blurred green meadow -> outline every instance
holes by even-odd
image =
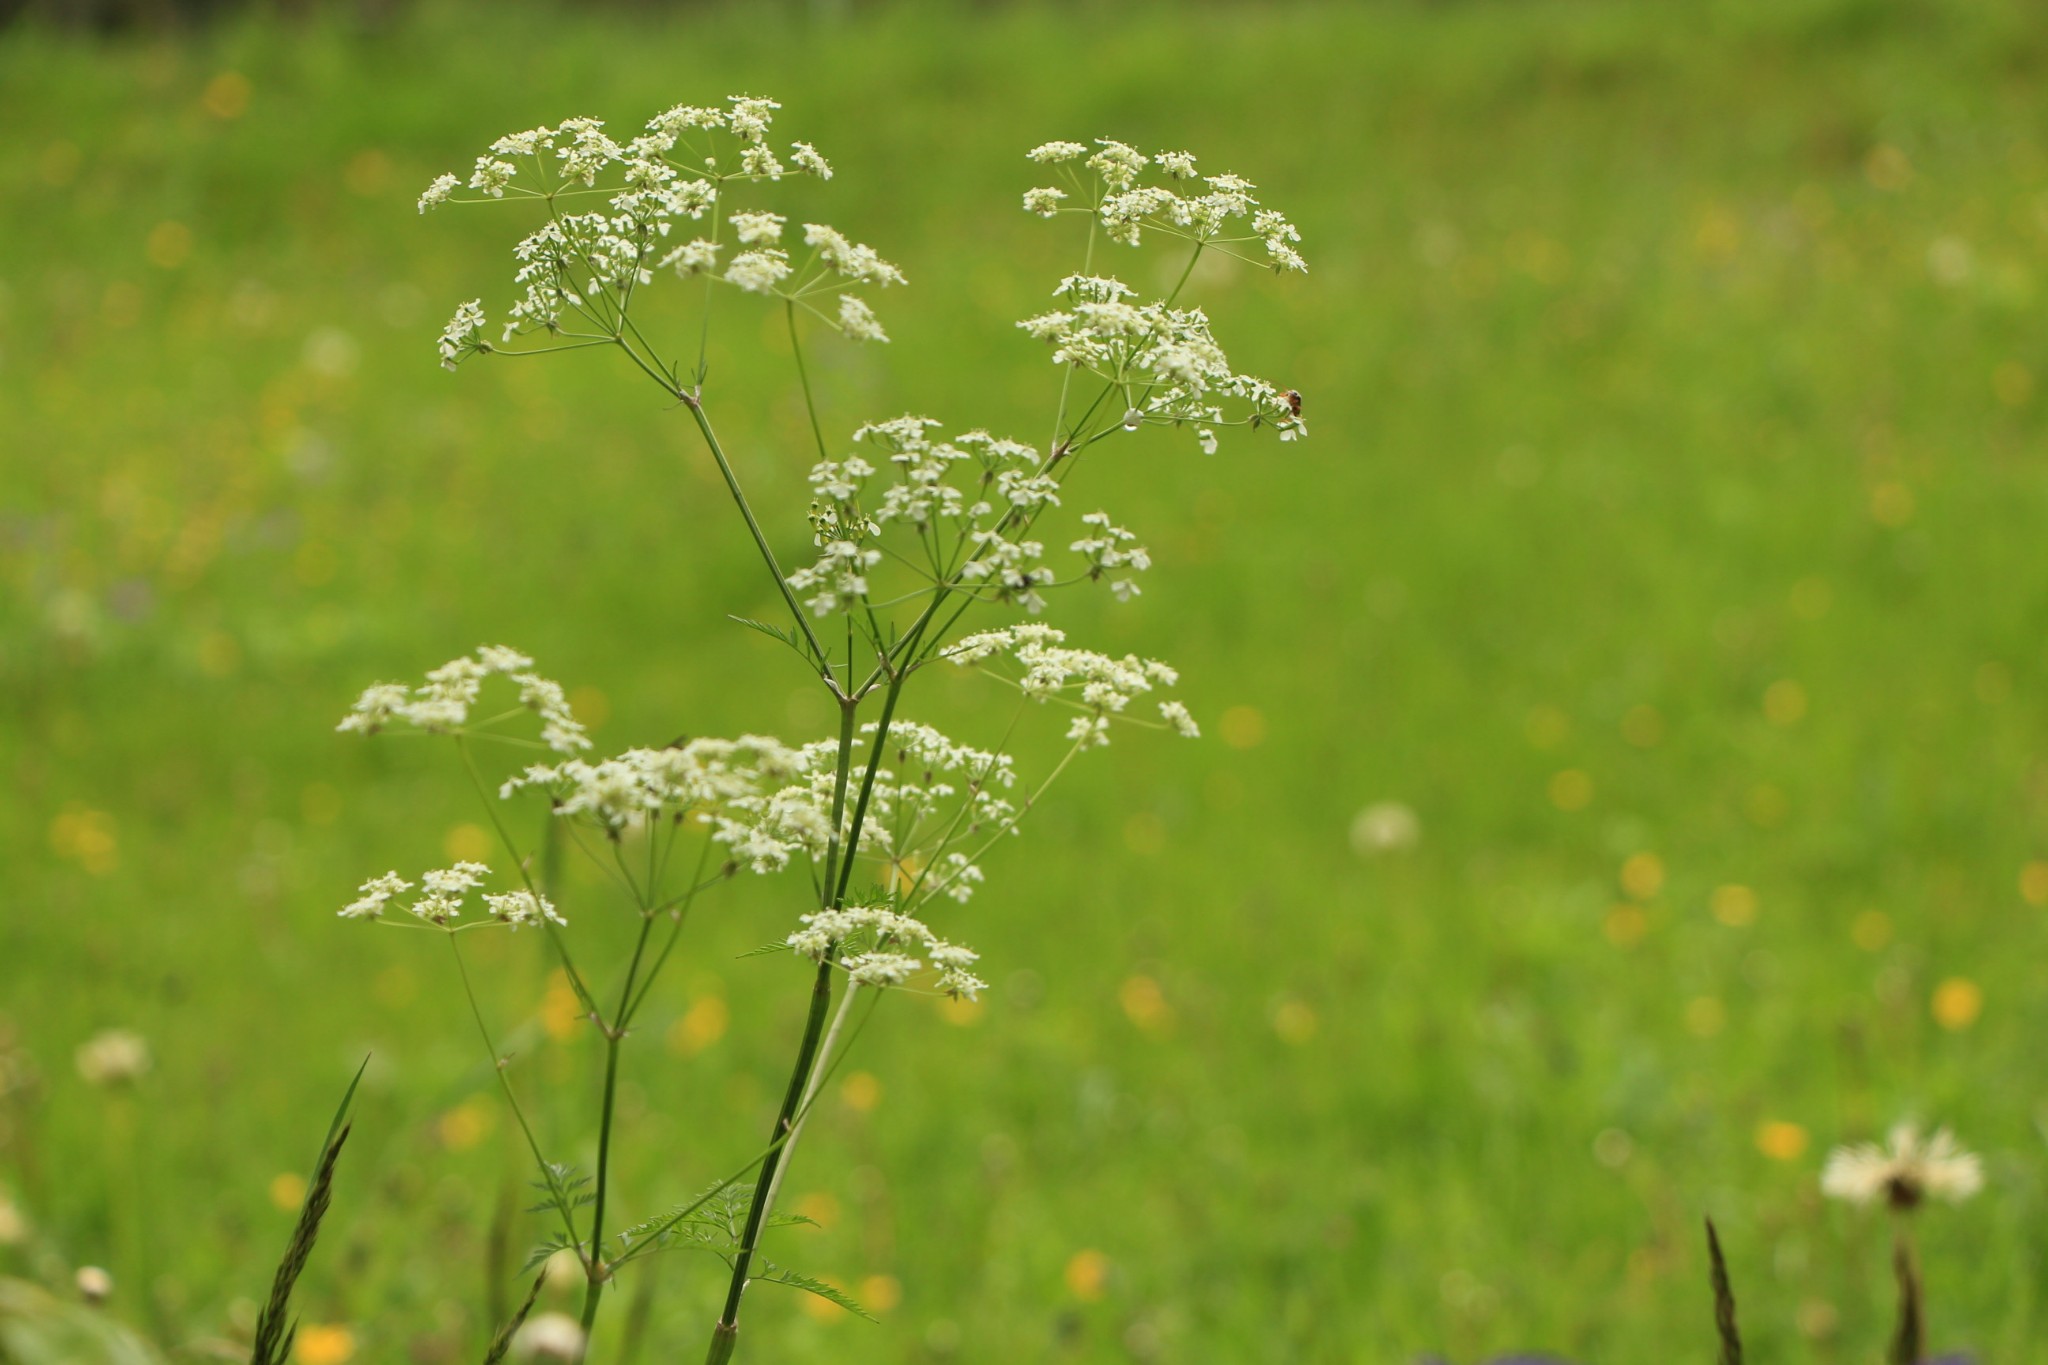
[[[656,109],[752,90],[836,164],[817,211],[905,267],[885,349],[821,343],[811,357],[830,436],[908,410],[1035,439],[1057,388],[1042,350],[1013,329],[1073,267],[1075,239],[1017,211],[1036,142],[1110,135],[1242,172],[1303,228],[1307,278],[1220,271],[1198,287],[1234,360],[1305,395],[1309,442],[1133,440],[1085,476],[1155,552],[1144,597],[1063,604],[1077,639],[1173,660],[1208,740],[1124,739],[1062,783],[961,919],[995,986],[979,1009],[887,1000],[817,1114],[784,1196],[822,1226],[778,1233],[769,1254],[863,1297],[880,1325],[757,1287],[741,1345],[751,1361],[1401,1361],[1542,1349],[1588,1362],[1711,1358],[1701,1215],[1719,1221],[1758,1359],[1875,1361],[1888,1326],[1887,1228],[1817,1194],[1825,1151],[1910,1115],[1949,1125],[1987,1158],[1988,1193],[1923,1221],[1934,1347],[2048,1362],[2048,1105],[2037,1051],[2048,1025],[2047,558],[2048,33],[2030,5],[1808,0],[1667,7],[1541,0],[1529,4],[622,9],[428,5],[380,23],[241,21],[175,38],[0,37],[0,1190],[21,1216],[0,1271],[63,1284],[85,1262],[114,1272],[112,1310],[199,1359],[248,1331],[326,1117],[364,1054],[372,1057],[328,1227],[303,1290],[307,1359],[473,1361],[506,1293],[491,1247],[538,1240],[519,1151],[444,953],[333,916],[368,874],[484,851],[479,810],[441,748],[332,734],[355,692],[491,641],[520,646],[572,687],[603,751],[698,733],[828,734],[830,706],[776,645],[725,620],[775,607],[687,418],[614,362],[436,366],[432,342],[455,302],[506,298],[512,213],[415,213],[418,190],[504,132],[587,112],[633,128]],[[808,983],[799,963],[743,952],[788,931],[802,895],[772,880],[721,895],[626,1053],[627,1213],[663,1209],[752,1154],[773,1113]],[[802,547],[810,436],[775,315],[731,307],[711,355],[723,434],[783,543]],[[581,1141],[598,1040],[566,1015],[531,937],[485,939],[474,961],[546,1131]],[[699,1350],[724,1280],[713,1263],[657,1258],[648,1360]],[[146,1036],[156,1063],[131,1094],[94,1090],[73,1051],[109,1026]],[[974,679],[959,678],[920,715],[975,716]]]

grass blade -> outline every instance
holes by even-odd
[[[365,1058],[344,1094],[327,1131],[292,1235],[274,1276],[271,1292],[256,1325],[251,1365],[282,1365],[289,1358],[297,1325],[290,1318],[290,1298],[297,1281],[311,1255],[320,1226],[330,1206],[334,1173],[338,1157],[352,1129],[346,1118],[369,1060]]]
[[[1725,1260],[1714,1223],[1709,1217],[1705,1223],[1710,1260],[1712,1289],[1714,1295],[1716,1324],[1719,1340],[1719,1365],[1742,1365],[1743,1351],[1738,1327],[1736,1305]]]
[[[493,1339],[482,1365],[498,1365],[504,1359],[515,1336],[528,1317],[535,1303],[546,1276],[544,1272],[536,1277],[523,1302],[514,1314],[501,1327]]]

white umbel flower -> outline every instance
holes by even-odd
[[[838,309],[840,330],[850,340],[887,342],[888,338],[871,308],[864,300],[855,295],[847,294],[840,297]]]
[[[421,214],[426,213],[429,208],[438,206],[448,201],[453,192],[460,186],[460,179],[454,174],[443,174],[435,179],[421,195],[418,202],[418,209]]]
[[[1904,1122],[1894,1127],[1885,1146],[1870,1143],[1838,1147],[1831,1154],[1820,1177],[1823,1194],[1862,1206],[1882,1199],[1895,1211],[1910,1211],[1930,1196],[1955,1204],[1977,1193],[1984,1185],[1981,1158],[1963,1149],[1945,1127],[1923,1138],[1914,1124]]]

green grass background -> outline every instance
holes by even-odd
[[[302,1167],[349,1072],[374,1053],[328,1234],[304,1290],[308,1320],[351,1325],[362,1360],[474,1360],[485,1328],[485,1229],[522,1171],[443,953],[332,916],[367,874],[430,864],[475,809],[444,751],[330,733],[357,688],[501,640],[604,699],[603,748],[754,728],[807,739],[831,721],[787,656],[722,617],[772,611],[748,547],[684,417],[615,363],[434,365],[431,341],[455,301],[505,295],[507,216],[413,212],[417,189],[503,131],[588,112],[631,126],[668,103],[768,92],[838,166],[818,211],[904,265],[913,286],[883,298],[890,348],[817,352],[829,429],[910,410],[1032,437],[1049,418],[1053,370],[1013,327],[1072,266],[1073,240],[1016,211],[1037,141],[1108,134],[1241,171],[1302,225],[1312,275],[1215,279],[1202,294],[1236,360],[1305,394],[1312,440],[1118,445],[1087,477],[1159,560],[1142,600],[1060,607],[1077,636],[1174,660],[1209,741],[1125,740],[1062,786],[962,921],[997,986],[970,1020],[893,999],[850,1062],[880,1084],[871,1112],[830,1098],[786,1187],[830,1226],[781,1234],[779,1259],[854,1287],[887,1275],[902,1291],[878,1326],[816,1318],[784,1290],[753,1291],[742,1350],[755,1361],[1388,1361],[1542,1348],[1593,1361],[1710,1358],[1700,1215],[1720,1219],[1758,1358],[1873,1361],[1886,1325],[1885,1228],[1817,1198],[1824,1150],[1908,1114],[1950,1123],[1988,1158],[1988,1195],[1924,1220],[1935,1345],[2044,1362],[2044,915],[2021,881],[2044,847],[2043,255],[2048,243],[2048,36],[2031,6],[1823,0],[1661,7],[1540,0],[1528,4],[687,10],[426,7],[384,27],[250,22],[176,40],[0,36],[0,1004],[17,1087],[0,1102],[0,1178],[36,1228],[0,1270],[110,1264],[122,1312],[178,1343],[233,1333],[288,1232],[270,1182]],[[625,1211],[674,1202],[752,1151],[771,1115],[807,986],[790,960],[737,956],[792,921],[795,884],[747,885],[716,903],[627,1055]],[[785,543],[800,547],[808,434],[779,341],[735,307],[715,355],[719,422]],[[595,1039],[527,1043],[517,1074],[564,1151],[587,1145]],[[723,1282],[714,1265],[660,1264],[650,1360],[698,1351]],[[157,1066],[128,1101],[79,1080],[72,1049],[114,1024],[146,1034]],[[543,999],[545,969],[525,937],[480,948],[487,1002],[509,1031]],[[1416,810],[1420,844],[1366,859],[1346,837],[1358,809],[1386,799]],[[664,1044],[669,1023],[717,994],[732,1027],[693,1057]],[[984,696],[963,680],[911,712],[964,721]],[[1755,889],[1754,922],[1722,924],[1709,900],[1726,883]],[[1790,1160],[1759,1150],[1764,1124],[1800,1124],[1810,1144]],[[1666,875],[1631,899],[1619,869],[1647,851]],[[1550,799],[1563,770],[1591,780],[1582,809]],[[1155,982],[1167,1013],[1130,1012],[1135,977]],[[247,79],[246,110],[218,111],[223,72]],[[1936,1021],[1940,982],[1982,1014]],[[1072,1265],[1091,1250],[1108,1270],[1092,1295]]]

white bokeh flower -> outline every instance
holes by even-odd
[[[1924,1137],[1913,1123],[1900,1123],[1891,1130],[1886,1146],[1869,1143],[1837,1147],[1829,1156],[1820,1179],[1824,1195],[1864,1206],[1882,1199],[1895,1211],[1910,1211],[1930,1196],[1954,1203],[1969,1198],[1983,1187],[1983,1174],[1981,1158],[1961,1147],[1946,1127]]]

